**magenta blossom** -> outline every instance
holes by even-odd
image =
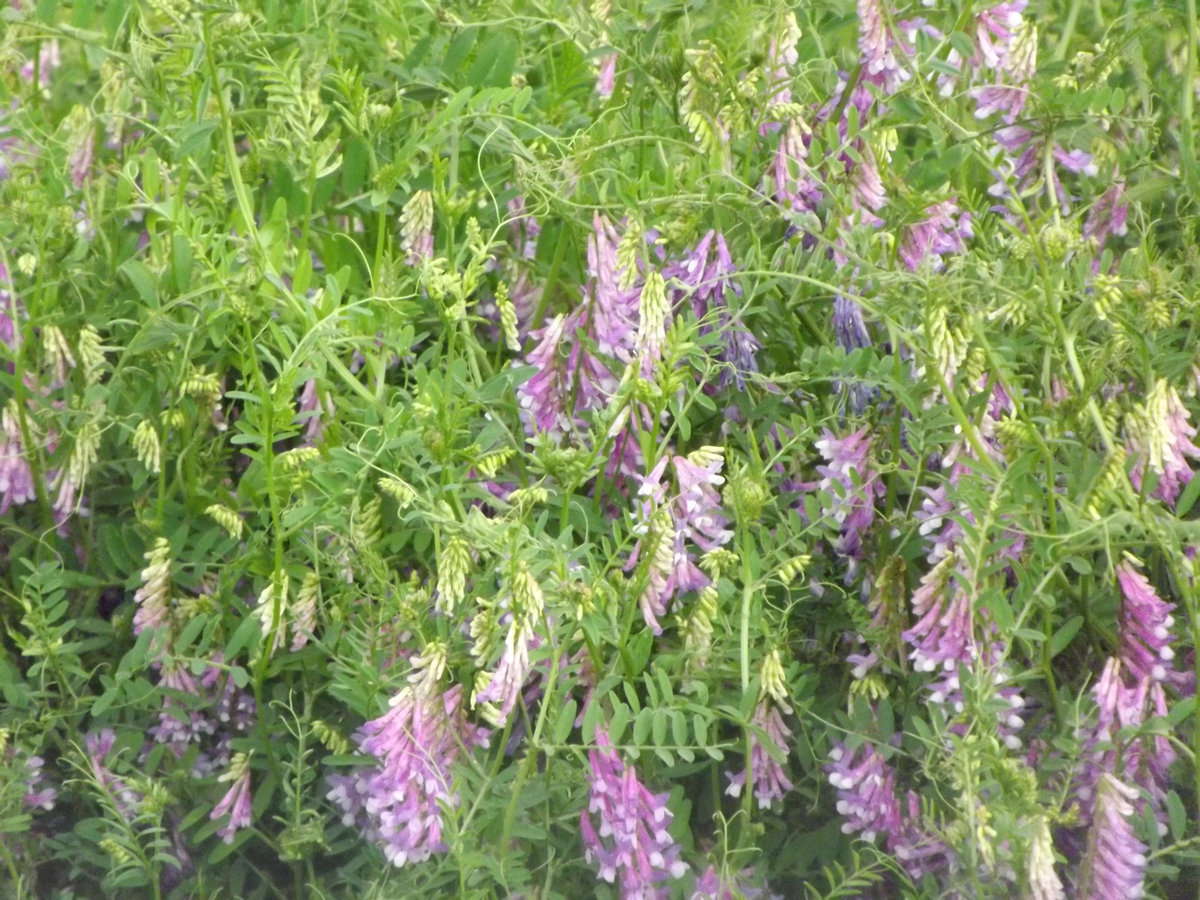
[[[688,869],[680,858],[680,848],[667,831],[674,816],[667,807],[668,794],[652,794],[639,781],[635,770],[625,764],[611,747],[607,734],[598,729],[595,735],[596,747],[587,753],[591,768],[588,809],[581,812],[580,825],[587,862],[598,865],[598,878],[611,883],[618,880],[622,898],[666,898],[670,891],[661,883],[682,877]],[[592,815],[598,815],[599,827],[593,826]]]

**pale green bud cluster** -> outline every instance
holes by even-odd
[[[471,553],[467,542],[459,537],[452,537],[442,546],[437,558],[437,588],[438,596],[436,607],[440,612],[451,613],[455,610],[465,597],[467,577],[471,566]]]
[[[76,486],[83,486],[90,469],[98,459],[98,452],[101,436],[101,432],[97,423],[93,421],[84,423],[76,433],[74,446],[68,461],[67,473]]]
[[[495,300],[499,315],[500,327],[507,349],[513,352],[520,352],[521,346],[516,309],[509,295],[507,284],[502,281],[497,285]]]
[[[790,709],[785,675],[779,650],[775,647],[765,656],[760,668],[760,683],[761,697],[769,696],[784,710]]]
[[[101,371],[105,364],[104,349],[100,335],[91,325],[85,325],[80,332],[78,340],[78,351],[80,363],[84,371],[85,381],[88,386],[95,384],[99,379]]]
[[[1092,285],[1093,289],[1092,301],[1097,317],[1101,321],[1109,321],[1111,315],[1123,302],[1120,278],[1102,273],[1098,273],[1093,279]]]
[[[495,477],[500,468],[505,465],[515,456],[516,452],[513,448],[504,448],[479,457],[474,466],[477,472],[485,478],[491,479]]]
[[[242,538],[244,522],[238,513],[234,510],[221,504],[212,504],[206,508],[205,513],[220,525],[232,536],[236,539]]]
[[[661,274],[656,270],[651,270],[647,273],[641,294],[640,309],[636,346],[641,356],[648,354],[657,355],[655,351],[662,345],[666,337],[666,323],[670,314],[670,307],[667,299],[666,286]]]
[[[138,456],[138,462],[142,463],[150,473],[157,475],[162,469],[162,443],[158,439],[158,435],[149,419],[143,419],[133,431],[133,452]]]
[[[633,287],[637,280],[639,273],[638,260],[644,246],[644,233],[640,222],[635,219],[630,219],[625,231],[619,239],[616,251],[616,264],[618,272],[618,287],[622,290],[628,290]]]
[[[419,693],[431,694],[436,692],[438,683],[446,671],[448,658],[448,647],[444,641],[436,640],[428,643],[420,653],[411,658],[412,669],[408,676],[408,680]]]
[[[718,611],[718,592],[716,586],[711,584],[701,589],[688,617],[682,622],[681,631],[688,668],[694,671],[706,665],[711,648],[714,627],[713,623]]]
[[[388,476],[379,480],[377,484],[379,490],[396,501],[400,509],[408,507],[417,496],[416,490],[406,482],[399,478],[392,476]]]
[[[62,381],[66,378],[68,371],[76,366],[76,362],[64,335],[56,325],[50,324],[42,327],[42,338],[47,362],[57,380]]]

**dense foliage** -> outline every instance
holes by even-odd
[[[1194,113],[1200,40],[1195,2],[644,0],[628,3],[215,0],[12,1],[0,14],[0,867],[17,897],[1018,897],[1121,897],[1196,890],[1200,817],[1196,684],[1200,322]]]

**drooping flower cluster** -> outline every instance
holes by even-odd
[[[217,821],[228,815],[228,819],[216,832],[226,844],[232,843],[237,831],[250,825],[252,818],[251,814],[250,769],[248,756],[239,753],[234,757],[230,770],[218,779],[223,782],[232,782],[227,792],[210,813],[210,820]]]
[[[896,57],[897,43],[890,32],[880,0],[858,0],[860,31],[858,42],[863,69],[863,79],[880,87],[885,95],[893,93],[911,77],[911,73],[900,64]],[[905,49],[900,47],[901,53],[905,55]]]
[[[127,821],[132,822],[136,816],[144,798],[140,792],[128,786],[124,780],[112,772],[107,763],[107,758],[116,744],[116,735],[113,729],[105,728],[98,732],[85,735],[85,749],[95,783],[110,800],[117,810]]]
[[[359,750],[376,758],[376,763],[351,775],[331,776],[329,797],[343,812],[343,824],[360,828],[366,838],[378,844],[391,864],[398,866],[421,861],[447,848],[442,840],[444,807],[455,807],[458,802],[453,769],[463,751],[487,744],[491,733],[466,721],[462,702],[463,688],[458,684],[440,694],[431,683],[416,683],[401,690],[392,700],[389,712],[364,724],[355,737]]]
[[[884,493],[884,487],[869,461],[871,440],[868,427],[864,427],[840,438],[827,429],[815,446],[826,462],[815,467],[821,479],[814,486],[829,503],[822,512],[837,526],[839,534],[833,549],[847,564],[846,582],[853,580],[865,555],[863,539],[875,517],[875,503]]]
[[[662,276],[669,286],[668,299],[671,310],[679,310],[686,302],[700,323],[699,335],[703,336],[714,334],[719,338],[721,348],[715,358],[724,365],[715,387],[722,389],[734,383],[739,391],[745,389],[747,375],[758,372],[755,354],[762,346],[744,324],[739,314],[730,307],[730,296],[741,297],[742,289],[732,277],[736,270],[723,235],[710,229],[699,242],[678,261],[663,268]]]
[[[763,809],[770,809],[773,803],[780,801],[793,786],[780,761],[788,756],[791,733],[783,719],[783,714],[791,714],[792,710],[788,703],[782,664],[778,650],[773,650],[763,661],[760,678],[762,687],[751,725],[749,766],[739,773],[727,773],[730,783],[726,791],[729,796],[738,797],[745,787],[748,773],[752,779],[755,798]]]
[[[882,835],[888,852],[896,857],[911,878],[918,881],[925,873],[946,868],[947,847],[923,827],[919,796],[911,790],[903,802],[898,795],[894,771],[881,753],[872,745],[864,743],[854,749],[841,742],[833,747],[826,770],[837,795],[837,812],[844,817],[842,832],[857,835],[869,842]]]
[[[493,671],[486,674],[486,685],[475,696],[475,704],[497,704],[496,708],[485,711],[489,722],[499,727],[511,717],[532,670],[530,651],[540,645],[541,640],[534,628],[545,618],[545,605],[541,587],[522,563],[512,575],[509,597],[505,598],[509,607],[507,614],[508,624],[501,656]]]
[[[581,811],[580,825],[586,860],[597,867],[599,878],[610,883],[618,882],[621,897],[642,900],[668,897],[669,891],[663,883],[683,876],[688,868],[680,858],[680,848],[668,832],[673,816],[667,806],[668,795],[651,793],[638,779],[636,771],[621,760],[604,731],[598,729],[595,735],[596,747],[588,752],[590,792],[587,810]],[[598,816],[598,826],[593,824],[592,815]]]
[[[527,361],[539,371],[517,389],[522,418],[529,435],[545,434],[556,439],[585,427],[581,414],[607,406],[620,380],[602,357],[612,358],[623,367],[634,358],[633,349],[637,331],[639,290],[622,286],[624,270],[617,261],[617,234],[612,225],[597,213],[594,222],[595,230],[588,242],[588,283],[583,304],[565,316],[557,316],[533,335],[539,342],[527,355]]]
[[[50,784],[43,770],[46,761],[40,756],[32,755],[24,757],[24,765],[26,773],[24,781],[25,792],[21,802],[29,810],[39,810],[48,811],[54,808],[58,795],[58,790]]]
[[[1096,702],[1096,720],[1084,732],[1084,755],[1075,777],[1075,798],[1085,818],[1091,816],[1098,800],[1097,787],[1107,775],[1142,789],[1158,819],[1160,830],[1165,830],[1165,804],[1170,782],[1168,771],[1177,756],[1165,734],[1145,734],[1121,740],[1122,730],[1137,728],[1153,717],[1165,716],[1168,711],[1165,685],[1187,692],[1193,689],[1191,678],[1173,669],[1171,605],[1161,599],[1135,563],[1127,560],[1117,567],[1117,579],[1123,599],[1118,624],[1120,642],[1117,654],[1109,658],[1092,692]]]
[[[641,561],[645,561],[645,582],[640,601],[645,622],[659,635],[662,630],[657,618],[666,613],[671,600],[682,593],[704,589],[712,580],[700,568],[694,555],[696,550],[706,553],[725,545],[733,535],[727,528],[717,487],[725,482],[720,473],[723,463],[721,448],[705,447],[684,456],[665,454],[645,477],[638,491],[639,505],[635,533],[639,538],[626,565],[627,572],[636,569]],[[663,478],[669,464],[674,473],[675,489],[671,494]]]
[[[1130,821],[1134,811],[1133,803],[1138,796],[1136,791],[1111,774],[1105,773],[1099,780],[1087,851],[1082,866],[1082,875],[1076,896],[1108,900],[1143,897],[1147,847],[1137,839]]]
[[[147,734],[153,742],[166,746],[177,759],[183,759],[191,746],[200,748],[192,760],[191,772],[194,777],[207,777],[230,763],[232,739],[244,734],[255,724],[257,711],[253,696],[237,686],[229,668],[218,653],[197,678],[187,667],[174,663],[158,665],[161,672],[159,684],[163,691],[163,703],[157,724],[148,729]]]
[[[1149,472],[1157,476],[1157,483],[1150,492],[1151,496],[1173,505],[1194,474],[1188,459],[1200,459],[1200,448],[1193,443],[1198,431],[1189,420],[1189,415],[1176,390],[1164,379],[1158,379],[1150,390],[1145,401],[1128,416],[1129,454],[1135,461],[1129,477],[1136,489],[1141,490]]]
[[[926,261],[933,271],[942,271],[945,267],[944,256],[964,252],[967,240],[973,237],[970,213],[960,211],[954,198],[930,205],[925,211],[927,218],[905,229],[898,252],[901,262],[911,271],[916,271]]]

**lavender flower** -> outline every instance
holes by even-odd
[[[324,432],[323,416],[332,416],[333,411],[331,403],[322,404],[320,397],[316,377],[311,377],[305,381],[299,398],[298,411],[295,421],[297,425],[305,425],[302,442],[304,446],[314,446],[322,440]]]
[[[621,897],[627,898],[667,898],[669,890],[655,886],[682,876],[688,869],[680,858],[680,849],[667,831],[674,815],[667,809],[668,794],[650,794],[638,779],[634,769],[626,766],[612,749],[607,734],[598,729],[595,735],[597,747],[588,753],[591,768],[589,804],[586,811],[581,811],[580,825],[587,862],[598,864],[598,877],[610,883],[619,879]],[[592,814],[599,815],[599,830],[592,823]]]
[[[1173,639],[1171,631],[1174,621],[1170,613],[1174,606],[1160,599],[1147,579],[1131,562],[1124,562],[1117,567],[1117,577],[1123,597],[1120,621],[1120,658],[1125,669],[1136,678],[1163,681],[1168,678],[1168,671],[1175,656],[1169,645]]]
[[[453,768],[464,748],[487,745],[490,732],[467,723],[462,710],[462,686],[457,684],[442,695],[408,686],[392,699],[391,709],[382,716],[364,724],[355,737],[360,751],[375,757],[377,763],[352,775],[330,777],[330,798],[344,811],[343,824],[357,825],[368,839],[380,845],[388,861],[397,867],[427,859],[434,853],[446,850],[442,837],[444,807],[458,805],[458,796],[453,785]]]
[[[764,180],[764,193],[768,193],[782,208],[793,215],[814,213],[822,196],[819,183],[808,161],[809,129],[799,118],[792,118],[786,123],[775,154],[772,167],[767,173]]]
[[[601,355],[615,358],[623,366],[633,359],[638,323],[639,289],[621,287],[622,269],[617,260],[617,234],[607,220],[597,214],[594,222],[595,230],[588,242],[589,279],[583,304],[568,315],[557,317],[535,335],[539,342],[527,355],[527,362],[539,369],[535,375],[517,389],[521,415],[529,435],[543,433],[558,439],[573,429],[584,427],[578,414],[607,407],[619,383],[609,366],[591,347]]]
[[[232,783],[227,792],[210,813],[210,820],[217,821],[228,814],[229,820],[219,828],[217,833],[225,844],[231,844],[237,831],[251,825],[250,767],[248,757],[239,753],[234,758],[230,771],[220,777],[219,781]]]
[[[973,237],[970,212],[959,212],[955,199],[952,198],[929,206],[926,210],[927,219],[905,229],[898,253],[900,259],[910,271],[916,271],[926,260],[934,271],[942,271],[945,266],[943,255],[964,252],[966,241]]]
[[[400,218],[401,234],[400,246],[407,254],[407,262],[411,265],[418,265],[433,258],[433,216],[434,212],[432,194],[426,190],[420,190],[415,192],[405,205]]]
[[[0,515],[6,513],[11,506],[24,504],[36,499],[36,489],[32,467],[26,457],[16,400],[10,400],[0,411]]]
[[[859,0],[857,5],[860,24],[859,46],[863,71],[863,80],[880,86],[884,94],[892,94],[911,77],[910,73],[899,65],[894,54],[896,43],[888,31],[879,0]]]
[[[60,44],[56,38],[49,41],[42,41],[40,45],[37,71],[39,87],[45,89],[49,87],[53,73],[61,66],[61,55]],[[32,84],[34,79],[35,69],[34,60],[26,60],[19,69],[20,77],[26,82]]]
[[[602,55],[598,62],[595,89],[597,96],[604,101],[610,98],[615,88],[616,65],[618,58],[618,54],[613,52]]]
[[[26,776],[24,781],[25,793],[21,800],[26,808],[32,810],[38,809],[48,811],[53,809],[59,792],[52,786],[42,786],[47,777],[43,774],[44,759],[40,756],[30,756],[25,759]]]
[[[85,121],[79,129],[67,160],[72,183],[76,189],[80,189],[87,179],[90,173],[94,156],[94,135],[89,122]]]
[[[846,582],[853,579],[864,556],[863,536],[874,520],[876,499],[883,495],[885,489],[868,462],[871,441],[866,425],[857,431],[840,438],[827,429],[815,445],[827,463],[816,466],[821,479],[816,485],[817,490],[829,496],[829,507],[822,512],[839,527],[839,536],[834,545],[835,552],[848,563]]]
[[[107,767],[106,760],[115,744],[116,736],[112,729],[107,728],[95,733],[86,734],[84,739],[86,751],[94,779],[101,791],[109,797],[118,811],[127,821],[132,822],[137,815],[144,798],[141,793],[129,787]]]
[[[725,793],[733,797],[739,797],[746,783],[748,770],[753,776],[753,787],[755,798],[762,809],[770,809],[773,803],[780,800],[794,787],[777,757],[787,758],[788,752],[788,740],[792,733],[783,720],[780,710],[765,695],[757,705],[753,716],[750,740],[751,756],[749,769],[727,775],[730,782]],[[790,707],[783,706],[783,711],[790,712]]]
[[[164,669],[159,685],[163,689],[164,697],[158,725],[151,727],[148,732],[155,741],[168,747],[177,758],[182,758],[189,744],[197,742],[204,736],[215,733],[215,725],[193,707],[205,702],[199,685],[186,667],[174,665]]]
[[[1165,716],[1167,712],[1166,699],[1161,684],[1145,678],[1129,681],[1124,676],[1121,661],[1114,657],[1109,659],[1093,691],[1097,707],[1097,722],[1085,734],[1083,759],[1076,775],[1074,787],[1075,800],[1085,818],[1091,816],[1097,801],[1097,786],[1107,774],[1127,779],[1145,790],[1161,823],[1169,782],[1168,771],[1177,756],[1164,735],[1143,735],[1121,742],[1117,738],[1124,729],[1135,729],[1152,716]]]
[[[0,343],[4,344],[14,357],[21,347],[21,331],[20,322],[24,315],[24,308],[16,294],[12,292],[7,268],[0,262]]]
[[[921,823],[920,802],[916,794],[910,791],[903,805],[898,796],[894,771],[873,746],[865,743],[853,751],[841,742],[832,749],[826,770],[837,795],[837,810],[844,818],[842,832],[848,834],[856,833],[864,840],[870,842],[880,835],[884,836],[888,852],[895,856],[913,880],[919,880],[925,873],[945,868],[947,848],[941,841],[927,833]]]
[[[973,658],[975,650],[972,628],[971,608],[966,593],[955,586],[954,572],[957,562],[954,556],[948,556],[923,576],[920,586],[912,597],[913,614],[919,618],[914,625],[902,634],[902,638],[913,646],[910,656],[917,671],[932,672],[940,668],[951,672],[959,662],[965,662]]]
[[[723,464],[720,448],[705,447],[686,456],[665,455],[645,477],[639,491],[639,519],[634,531],[639,537],[626,565],[627,571],[635,568],[641,559],[648,559],[647,584],[640,599],[645,622],[658,634],[662,633],[657,617],[665,614],[670,600],[676,595],[705,588],[711,581],[695,562],[690,544],[705,553],[722,546],[731,539],[716,488],[725,481],[720,473]],[[671,496],[663,479],[668,463],[674,469],[677,492]]]
[[[1159,476],[1158,482],[1149,495],[1172,505],[1194,474],[1187,460],[1200,458],[1200,448],[1193,443],[1198,431],[1189,421],[1189,414],[1177,392],[1165,379],[1159,379],[1151,389],[1144,404],[1129,417],[1129,454],[1135,457],[1135,463],[1130,473],[1130,479],[1136,489],[1141,490],[1147,469]]]
[[[1124,236],[1127,232],[1128,205],[1122,200],[1126,187],[1123,181],[1116,181],[1099,197],[1090,209],[1082,229],[1082,236],[1086,239],[1095,239],[1101,249],[1111,236]]]
[[[1082,864],[1082,873],[1076,896],[1105,900],[1121,900],[1143,896],[1147,848],[1136,837],[1128,818],[1134,813],[1132,802],[1137,799],[1137,792],[1112,775],[1107,773],[1100,778],[1086,856]]]
[[[734,382],[740,391],[745,389],[745,375],[759,371],[754,355],[762,346],[730,308],[730,295],[741,297],[742,288],[731,276],[737,271],[723,235],[711,230],[681,260],[663,268],[662,275],[670,284],[669,301],[672,309],[677,309],[687,302],[700,323],[701,336],[715,333],[720,337],[722,346],[716,357],[729,368],[722,370],[717,386],[723,388]]]

